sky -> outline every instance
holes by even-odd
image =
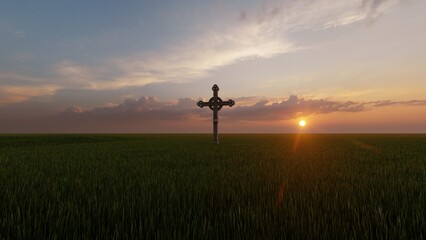
[[[29,1],[0,0],[0,133],[203,133],[212,131],[212,110],[195,106],[197,101],[211,99],[213,83],[220,87],[219,96],[224,100],[232,99],[237,103],[232,107],[223,107],[219,114],[219,131],[240,133],[426,133],[426,1],[418,0],[208,0],[187,0],[175,1],[153,0],[92,1],[72,0],[55,1],[49,0]],[[303,119],[307,124],[302,128],[297,123]]]

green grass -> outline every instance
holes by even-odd
[[[220,146],[212,145],[211,135],[0,135],[0,239],[83,239],[128,238],[263,239],[395,239],[426,239],[426,135],[220,135]]]

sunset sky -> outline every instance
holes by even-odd
[[[171,1],[155,0],[91,1],[75,0],[53,1],[28,1],[0,0],[0,133],[17,132],[128,132],[132,133],[157,132],[211,132],[212,110],[195,106],[198,99],[208,100],[212,95],[212,84],[219,84],[219,96],[224,100],[233,99],[237,104],[231,108],[225,106],[219,113],[221,132],[265,132],[276,133],[299,132],[340,133],[426,133],[426,1],[422,0],[235,0],[191,0]],[[303,118],[307,125],[301,129],[297,122]]]

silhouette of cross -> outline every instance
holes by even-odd
[[[207,102],[200,101],[196,104],[201,108],[205,107],[203,106],[208,106],[213,112],[213,143],[215,144],[219,144],[218,137],[218,111],[224,106],[228,106],[232,107],[235,103],[231,98],[227,101],[222,101],[222,99],[218,97],[218,94],[219,88],[215,83],[212,88],[213,92],[213,97]]]

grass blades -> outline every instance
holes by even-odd
[[[224,239],[387,239],[391,238],[426,239],[426,135],[241,135],[235,134],[221,135],[220,146],[212,145],[210,135],[195,135],[0,135],[0,238],[11,239],[84,239],[169,238]]]

